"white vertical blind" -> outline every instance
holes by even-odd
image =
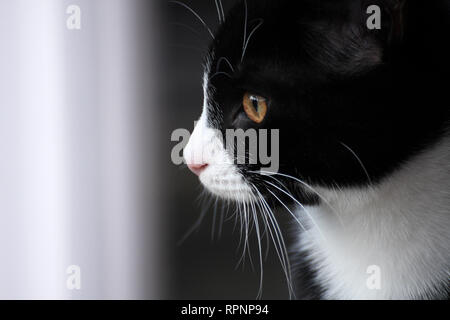
[[[157,213],[159,208],[155,198],[141,196],[141,177],[153,170],[151,163],[144,164],[139,159],[143,142],[140,111],[144,103],[151,107],[154,102],[140,98],[141,79],[140,68],[143,57],[139,53],[139,35],[149,36],[150,30],[143,32],[136,29],[139,12],[138,1],[113,0],[81,1],[40,0],[36,1],[16,0],[12,1],[0,0],[0,171],[0,298],[14,299],[121,298],[159,298],[160,291],[153,279],[158,278],[158,228]],[[75,3],[81,8],[82,30],[68,30],[66,26],[66,7]],[[78,265],[81,271],[81,290],[68,290],[66,268],[71,265]],[[152,212],[147,217],[147,208]]]
[[[0,12],[1,55],[0,96],[0,242],[0,298],[63,298],[67,296],[64,280],[64,264],[68,247],[68,240],[66,227],[68,203],[67,194],[67,176],[66,163],[63,96],[62,51],[60,42],[62,29],[57,27],[58,22],[53,13],[58,11],[57,1],[41,1],[39,5],[26,1],[2,1]]]

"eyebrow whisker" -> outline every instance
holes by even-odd
[[[185,8],[189,11],[199,20],[209,33],[213,40],[214,39],[215,39],[214,35],[210,28],[209,27],[196,11],[194,10],[186,4],[182,2],[173,0],[172,0],[168,3],[176,4],[181,6]]]

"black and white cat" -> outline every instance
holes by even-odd
[[[210,47],[205,69],[203,113],[184,152],[188,165],[209,192],[221,198],[238,202],[248,210],[258,211],[258,223],[273,225],[271,210],[277,205],[282,209],[294,208],[306,231],[298,230],[296,246],[289,250],[297,299],[447,299],[449,292],[450,262],[450,100],[450,50],[446,47],[450,39],[450,1],[361,0],[248,0],[238,2],[221,24]],[[279,129],[279,171],[271,175],[260,174],[261,164],[236,164],[235,156],[226,149],[219,130]],[[368,7],[380,8],[380,29],[368,28]],[[372,287],[366,283],[374,266],[379,273],[379,286]],[[212,151],[205,154],[198,151],[206,148]]]

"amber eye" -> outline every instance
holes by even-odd
[[[243,98],[243,107],[245,112],[249,118],[253,121],[257,123],[261,123],[264,119],[266,115],[267,111],[267,104],[266,99],[260,96],[246,93]]]

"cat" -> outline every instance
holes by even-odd
[[[369,0],[240,0],[225,16],[218,12],[222,22],[215,33],[206,58],[203,83],[204,97],[202,114],[184,151],[187,164],[210,193],[220,198],[238,203],[245,220],[252,216],[259,238],[265,227],[274,241],[287,276],[292,297],[299,299],[448,299],[450,268],[450,103],[448,99],[450,68],[448,42],[450,38],[450,1]],[[236,163],[236,156],[227,146],[223,138],[227,129],[279,129],[279,169],[275,172],[264,172],[262,163]],[[275,207],[294,215],[296,241],[289,250],[289,260],[285,255],[284,241],[273,214]],[[370,27],[368,20],[379,17],[379,28]],[[245,157],[250,157],[247,146]]]

